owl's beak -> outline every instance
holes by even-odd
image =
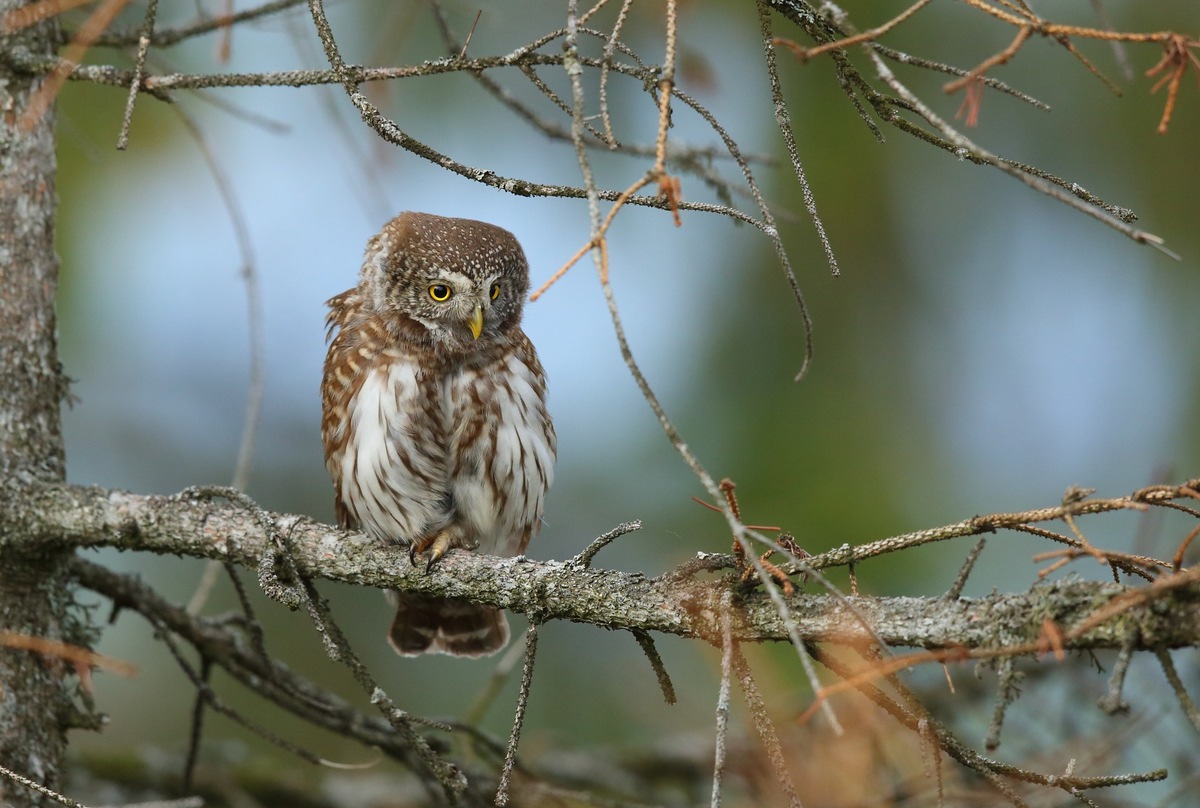
[[[477,303],[467,324],[472,334],[473,339],[477,340],[481,333],[483,325],[483,316],[482,307]]]

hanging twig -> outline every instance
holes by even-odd
[[[1159,649],[1155,652],[1166,678],[1176,696],[1182,710],[1185,716],[1193,728],[1200,732],[1200,711],[1191,697],[1179,676],[1169,652],[1167,649]]]
[[[715,741],[713,776],[710,804],[712,808],[717,808],[721,805],[722,791],[727,755],[726,751],[728,728],[730,687],[733,674],[733,663],[734,645],[731,626],[732,604],[732,591],[728,590],[722,598],[720,622],[721,626],[721,675],[716,710]]]
[[[516,762],[516,756],[528,701],[536,655],[538,628],[536,623],[532,623],[526,633],[524,661],[520,686],[514,716],[513,725],[501,773],[495,800],[496,806],[505,806],[509,804],[512,773]]]
[[[117,143],[118,150],[125,150],[128,144],[129,130],[131,125],[134,107],[144,75],[146,59],[152,36],[157,12],[158,0],[149,0],[143,25],[139,35],[138,47],[134,62],[134,77],[131,83]]]
[[[780,786],[791,808],[801,808],[801,802],[788,769],[777,734],[766,710],[766,706],[754,680],[749,664],[736,644],[733,644],[733,665],[761,742],[766,750],[768,759],[776,781]]]
[[[674,705],[677,700],[673,684],[655,644],[653,638],[649,633],[637,628],[631,631],[649,661],[659,683],[666,704]]]

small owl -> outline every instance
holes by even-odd
[[[339,525],[409,549],[410,560],[427,553],[427,568],[450,549],[463,548],[501,556],[520,555],[539,528],[556,453],[556,436],[546,408],[546,384],[542,365],[519,323],[529,283],[527,261],[515,237],[504,229],[480,222],[405,211],[390,221],[369,241],[357,286],[328,301],[329,346],[322,385],[324,455],[335,489],[335,508]],[[442,653],[472,657],[495,653],[507,643],[509,632],[502,610],[460,599],[391,592],[397,611],[388,639],[400,654]]]

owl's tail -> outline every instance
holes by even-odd
[[[476,657],[494,654],[508,643],[509,629],[503,611],[496,607],[476,604],[461,598],[441,598],[391,590],[387,592],[389,600],[396,605],[397,611],[389,633],[389,642],[400,655],[413,656],[428,653],[442,653],[455,656]]]

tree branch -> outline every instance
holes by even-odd
[[[412,566],[402,551],[297,515],[263,512],[264,524],[242,507],[226,503],[59,484],[8,483],[0,501],[0,542],[34,542],[43,547],[103,547],[227,560],[248,568],[258,568],[264,553],[276,554],[276,538],[287,547],[300,574],[361,585],[467,598],[546,620],[565,619],[611,629],[638,629],[718,642],[721,635],[721,597],[732,586],[740,586],[729,577],[703,580],[671,573],[654,578],[567,562],[491,557],[463,551],[451,552],[428,574]],[[890,646],[995,650],[1005,645],[1001,638],[1036,640],[1048,618],[1067,633],[1114,600],[1138,589],[1109,582],[1067,580],[1037,585],[1027,592],[998,594],[976,599],[842,597],[796,594],[786,600],[803,642],[864,643],[871,639],[861,620],[871,625],[874,636]],[[1176,598],[1170,609],[1133,607],[1065,642],[1066,650],[1131,647],[1135,650],[1185,647],[1200,644],[1200,607],[1194,583],[1164,597]],[[764,593],[737,589],[733,632],[738,641],[788,641],[781,615]]]

